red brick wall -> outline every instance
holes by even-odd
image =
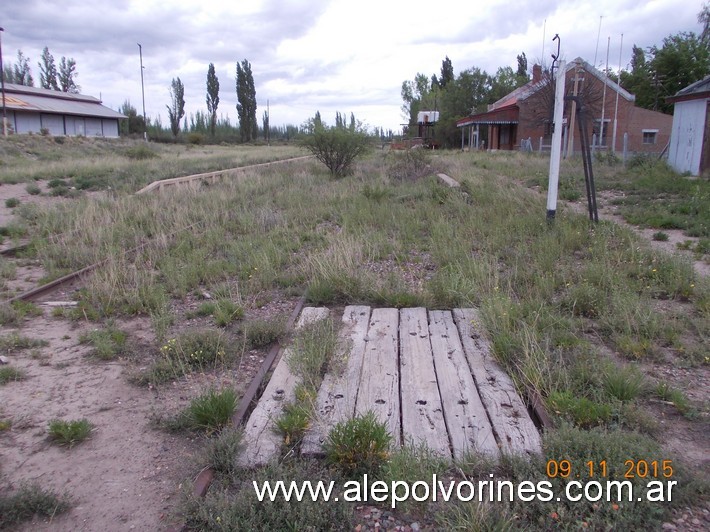
[[[636,107],[633,103],[620,94],[618,100],[616,144],[616,152],[620,153],[623,149],[624,133],[628,133],[628,151],[635,153],[660,153],[668,143],[672,127],[673,116]],[[522,139],[531,138],[534,150],[539,149],[539,140],[542,135],[544,145],[549,145],[551,138],[546,133],[542,119],[551,114],[552,97],[550,88],[544,87],[523,101],[519,101],[519,122],[516,148]],[[587,95],[587,129],[591,143],[595,120],[601,120],[601,105],[603,93],[603,82],[591,74],[585,72],[584,89]],[[605,145],[611,149],[616,101],[616,91],[607,85],[604,109],[604,118],[608,128]],[[643,144],[643,129],[658,130],[655,144]],[[572,95],[574,82],[574,74],[571,70],[567,75],[566,84],[566,93]],[[574,124],[574,149],[577,153],[580,148],[578,123]],[[565,105],[564,115],[570,125],[571,101]]]

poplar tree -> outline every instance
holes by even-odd
[[[207,79],[207,89],[206,102],[209,115],[209,125],[211,136],[215,137],[216,121],[216,115],[219,102],[219,81],[216,75],[214,64],[210,63],[208,68]]]
[[[40,71],[40,86],[45,89],[60,90],[57,81],[57,71],[54,58],[49,51],[47,46],[45,46],[41,56],[41,60],[38,64]]]
[[[79,93],[79,88],[74,79],[77,75],[76,70],[76,61],[72,58],[67,59],[63,56],[60,61],[59,70],[57,76],[58,85],[61,91],[71,93]]]
[[[237,108],[240,126],[240,135],[242,142],[248,142],[257,138],[258,132],[258,125],[256,117],[256,111],[257,107],[255,86],[250,64],[246,58],[241,63],[237,63],[236,89],[238,101]]]
[[[180,121],[183,117],[185,113],[184,110],[185,103],[184,96],[184,86],[179,77],[176,79],[174,78],[171,83],[170,96],[171,94],[171,104],[165,106],[167,107],[171,130],[174,137],[177,137],[180,131]]]

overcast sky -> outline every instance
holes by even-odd
[[[62,56],[75,58],[81,92],[101,98],[105,105],[117,110],[126,99],[142,112],[139,42],[143,48],[146,114],[166,124],[171,80],[179,76],[185,86],[186,112],[205,110],[206,75],[209,62],[214,62],[220,84],[219,112],[236,122],[235,63],[246,58],[251,63],[257,94],[259,123],[269,100],[272,125],[290,124],[299,125],[318,110],[326,122],[333,123],[336,110],[354,116],[368,125],[398,130],[402,121],[400,88],[404,80],[413,79],[417,72],[439,75],[442,60],[448,55],[456,73],[475,66],[494,75],[499,66],[517,67],[516,56],[525,51],[529,67],[542,59],[548,65],[557,45],[551,41],[556,33],[561,37],[561,57],[570,60],[579,56],[602,67],[606,64],[607,42],[610,37],[609,66],[618,69],[622,33],[621,68],[628,68],[633,44],[641,47],[660,46],[665,37],[683,31],[701,32],[697,17],[702,7],[701,0],[574,0],[559,2],[544,0],[428,0],[111,0],[4,0],[1,15],[3,61],[15,62],[18,48],[29,58],[36,86],[40,84],[38,63],[43,47],[48,46],[57,64]]]

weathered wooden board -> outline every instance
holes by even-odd
[[[349,306],[344,309],[338,340],[338,349],[334,362],[324,377],[317,396],[314,417],[301,445],[301,454],[305,456],[321,456],[323,452],[322,445],[331,428],[340,422],[352,418],[354,414],[362,370],[366,343],[365,339],[369,325],[371,307],[363,306]]]
[[[434,361],[444,410],[444,415],[455,458],[461,458],[468,452],[476,452],[485,454],[496,459],[500,453],[489,419],[480,398],[467,362],[459,336],[450,311],[429,311],[429,328]]]
[[[365,352],[361,382],[356,401],[356,415],[362,415],[372,410],[379,421],[386,424],[387,428],[391,435],[393,445],[397,446],[401,445],[401,434],[399,390],[398,331],[399,313],[397,309],[374,309],[371,314],[369,330],[366,339],[367,343]]]
[[[455,309],[453,313],[467,359],[478,388],[481,399],[488,413],[492,425],[499,439],[502,451],[511,454],[541,454],[541,439],[537,429],[528,414],[527,410],[510,377],[505,373],[491,354],[490,346],[486,338],[477,332],[480,328],[480,320],[476,309]]]
[[[289,368],[288,360],[290,353],[290,349],[286,347],[258,403],[245,426],[243,438],[243,450],[237,461],[241,467],[249,468],[263,466],[278,454],[282,443],[282,438],[274,429],[274,422],[281,414],[284,404],[291,402],[295,399],[295,389],[298,381]],[[297,329],[316,321],[326,318],[330,311],[326,308],[305,307],[302,312],[296,325]]]
[[[400,310],[400,377],[402,428],[404,443],[416,446],[424,444],[433,452],[443,457],[452,457],[437,380],[429,335],[427,312],[425,308],[409,308]]]

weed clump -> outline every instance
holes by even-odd
[[[42,517],[52,517],[66,511],[70,506],[70,502],[66,497],[57,495],[53,492],[36,484],[24,484],[13,494],[4,493],[0,494],[0,529],[9,528],[30,520],[35,516]]]
[[[51,440],[60,445],[66,445],[71,447],[89,438],[94,427],[86,418],[68,421],[56,419],[49,422],[48,432]]]
[[[370,411],[365,414],[337,424],[330,432],[324,445],[324,449],[327,460],[346,476],[352,477],[364,474],[377,474],[390,455],[390,445],[392,438],[385,425],[377,420],[374,413]]]

